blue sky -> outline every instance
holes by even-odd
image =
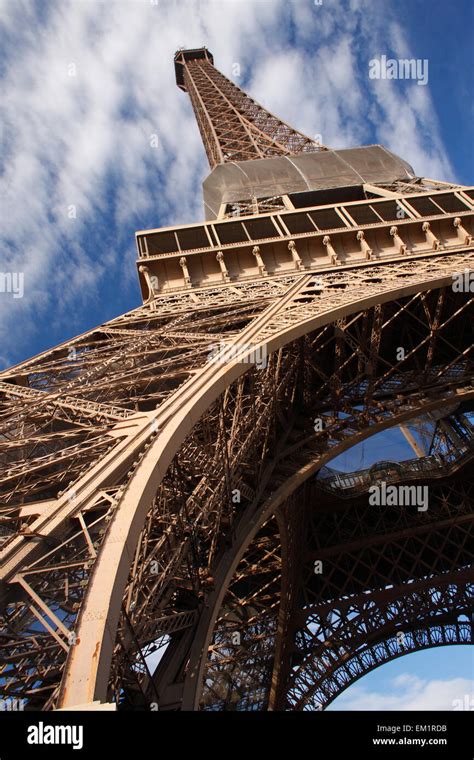
[[[472,145],[474,55],[470,35],[474,20],[474,2],[468,0],[325,0],[223,0],[0,0],[2,15],[0,57],[5,124],[2,143],[0,272],[24,273],[24,298],[0,292],[0,368],[16,363],[141,303],[135,270],[134,230],[197,221],[203,218],[200,183],[209,170],[187,95],[176,89],[172,56],[178,47],[209,46],[218,67],[264,105],[308,135],[321,134],[323,143],[334,148],[380,142],[410,162],[419,175],[472,184],[474,164]],[[409,80],[371,80],[368,75],[370,59],[381,57],[428,59],[429,77],[426,87]],[[412,656],[379,670],[416,677],[418,666]],[[465,677],[471,658],[469,651],[456,657],[456,670],[446,675],[447,680]],[[383,688],[380,681],[372,681],[375,690]],[[236,62],[241,74],[233,78]]]

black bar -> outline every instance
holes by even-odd
[[[473,760],[473,716],[471,711],[413,712],[305,712],[301,713],[187,712],[101,712],[97,711],[33,712],[0,712],[0,760],[28,757],[49,758],[95,758],[102,755],[108,760],[130,756],[130,760],[139,760],[144,757],[183,757],[184,753],[212,758],[238,754],[242,758],[268,758],[270,751],[289,756],[289,760],[303,757],[309,760],[325,757],[340,758],[344,752],[356,753],[362,757],[447,758],[458,760]],[[70,740],[69,744],[48,744],[49,739]],[[43,744],[28,743],[32,741],[43,739]]]

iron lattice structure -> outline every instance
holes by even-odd
[[[204,48],[200,51],[178,51],[175,57],[175,63],[178,85],[189,94],[211,169],[221,163],[229,161],[242,161],[281,155],[292,155],[303,152],[325,151],[325,147],[291,127],[266,110],[214,67],[212,54]]]
[[[341,182],[304,199],[279,191],[284,204],[262,209],[256,196],[247,198],[255,213],[195,225],[137,233],[138,263],[144,305],[0,374],[1,696],[26,699],[29,710],[114,702],[124,709],[213,710],[322,709],[362,674],[395,657],[432,646],[473,643],[473,421],[472,341],[473,189],[405,175],[365,183],[348,191]],[[209,52],[204,50],[177,52],[178,80],[191,94],[211,165],[238,153],[245,160],[314,149],[309,141],[267,114],[214,69]],[[343,475],[330,467],[331,459],[374,435],[397,426],[405,432],[418,457],[397,463],[381,461],[373,468]],[[428,487],[430,508],[370,505],[369,488],[382,484]]]

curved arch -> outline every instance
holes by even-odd
[[[382,425],[377,426],[377,430],[366,428],[359,434],[330,450],[323,456],[318,455],[315,459],[306,462],[262,503],[257,515],[251,505],[248,509],[248,516],[241,521],[244,528],[237,532],[235,542],[222,559],[215,573],[216,589],[208,596],[206,608],[199,621],[190,654],[190,660],[183,697],[183,709],[197,710],[199,701],[199,691],[206,663],[205,656],[210,643],[216,619],[233,575],[239,563],[264,522],[280,508],[297,490],[305,482],[323,466],[357,443],[370,437],[376,433],[415,418],[429,411],[435,411],[446,404],[446,398],[417,408],[398,416],[392,417]],[[466,399],[474,399],[474,391],[469,391],[462,395]]]
[[[306,671],[304,664],[300,666],[305,672],[311,671],[313,659],[321,670],[321,662],[334,655],[333,661],[329,663],[322,682],[335,683],[338,687],[344,670],[353,678],[358,665],[362,662],[363,668],[358,670],[358,678],[381,662],[404,653],[440,643],[471,643],[472,631],[470,622],[459,623],[459,615],[469,615],[472,604],[472,577],[468,569],[443,577],[433,580],[422,580],[388,593],[382,606],[368,597],[361,607],[361,597],[348,597],[346,601],[334,602],[334,613],[344,621],[344,610],[348,605],[351,615],[342,628],[338,627],[326,638],[320,638],[321,630],[320,626],[313,634],[312,607],[308,608],[308,638],[301,651],[310,651]],[[454,603],[458,620],[457,638],[446,636],[436,639],[424,632],[428,628],[436,629],[443,625],[451,630],[453,626],[451,609]],[[378,623],[368,627],[366,621],[371,620],[373,615],[385,621],[383,630]],[[403,631],[403,649],[393,631]],[[210,634],[214,634],[217,612],[210,623]],[[300,704],[292,709],[305,709],[304,694],[300,698]],[[285,709],[279,703],[277,708],[272,697],[269,709]],[[207,658],[207,646],[202,646],[207,666],[213,661]],[[282,607],[280,607],[280,631],[285,629],[285,621],[281,617]],[[429,603],[435,591],[437,601],[434,607]],[[325,703],[329,703],[337,694],[329,689],[330,696]],[[368,662],[368,653],[374,651],[378,655]],[[281,534],[281,547],[285,542],[286,530]],[[297,614],[300,619],[304,617],[305,607]],[[302,501],[300,497],[293,502],[293,508]],[[199,683],[197,690],[195,710],[199,699]],[[206,668],[205,680],[212,676]],[[355,610],[360,610],[356,619],[352,617]],[[279,660],[278,649],[275,653],[275,662]],[[282,599],[286,595],[282,587]],[[222,618],[222,607],[218,612]],[[189,702],[188,710],[194,706]],[[324,690],[320,683],[319,692]],[[286,519],[282,522],[286,529]],[[350,679],[346,679],[345,689]],[[392,635],[386,635],[391,629]],[[288,685],[285,680],[285,690]]]
[[[396,653],[391,653],[385,659],[381,659],[380,654],[369,664],[356,675],[352,675],[350,679],[341,687],[331,695],[320,709],[325,709],[346,690],[369,673],[388,663],[400,658],[414,653],[447,646],[472,645],[472,640],[471,627],[470,623],[446,623],[441,625],[433,621],[423,630],[428,631],[431,640],[412,646],[404,651],[399,646],[395,636],[380,643],[382,647],[394,647]],[[431,631],[438,631],[441,637],[437,640],[431,639]],[[453,638],[449,641],[446,633],[452,631]],[[369,649],[375,649],[375,645]]]
[[[426,269],[407,270],[403,285],[375,283],[370,296],[357,297],[360,284],[348,287],[338,306],[312,314],[307,304],[302,307],[295,299],[301,287],[307,285],[307,275],[290,289],[291,293],[276,305],[272,305],[239,336],[239,341],[249,345],[248,350],[219,368],[207,365],[179,390],[147,424],[152,424],[148,441],[158,429],[158,434],[149,445],[126,488],[93,571],[86,597],[79,617],[78,644],[70,649],[61,690],[60,705],[65,706],[106,699],[107,684],[121,602],[141,527],[148,507],[175,454],[189,432],[212,402],[235,380],[248,370],[252,353],[260,346],[270,353],[319,327],[378,304],[449,285],[459,263],[455,257],[447,256],[443,264],[431,258]],[[312,472],[303,470],[301,479],[308,477]],[[430,276],[430,271],[438,265],[436,276]],[[282,313],[285,318],[283,324],[277,319]]]

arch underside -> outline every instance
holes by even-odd
[[[198,610],[189,629],[172,635],[157,671],[144,677],[141,694],[130,683],[129,706],[139,706],[156,700],[162,709],[301,709],[310,697],[293,697],[301,686],[292,686],[290,662],[296,657],[305,657],[304,651],[295,652],[289,645],[298,634],[287,627],[302,615],[301,580],[296,580],[301,552],[307,541],[301,534],[304,521],[294,499],[312,474],[339,452],[406,415],[411,419],[429,411],[433,404],[445,414],[448,400],[464,395],[466,375],[456,367],[456,381],[434,401],[437,393],[410,397],[415,406],[398,409],[393,388],[402,389],[390,367],[387,371],[392,385],[387,408],[377,399],[377,419],[367,416],[367,407],[354,410],[363,395],[356,379],[358,372],[366,373],[366,358],[358,357],[352,341],[350,352],[354,365],[352,405],[335,401],[344,385],[350,387],[350,377],[344,382],[340,366],[347,366],[343,347],[332,344],[331,359],[341,363],[331,377],[339,377],[339,386],[328,384],[330,403],[339,405],[336,416],[326,407],[325,435],[314,434],[315,410],[322,408],[310,393],[326,361],[321,345],[331,339],[325,330],[311,334],[271,356],[266,370],[253,371],[229,388],[211,412],[211,427],[216,431],[215,444],[205,466],[203,457],[194,471],[200,485],[193,491],[182,494],[183,472],[188,472],[192,442],[209,440],[209,430],[204,419],[184,446],[185,464],[178,454],[174,464],[173,485],[163,485],[181,492],[179,499],[190,507],[205,495],[218,520],[219,529],[197,535],[193,566],[203,563],[198,581],[210,617]],[[462,493],[467,533],[462,533],[464,553],[446,558],[441,570],[425,559],[413,563],[400,586],[424,573],[436,590],[452,573],[472,562],[472,503],[470,492]],[[464,446],[451,448],[444,467],[426,475],[423,484],[444,474],[444,487],[455,505],[460,499],[449,491],[449,470],[463,470],[471,449],[471,431],[466,428]],[[332,677],[342,683],[346,672],[368,662],[370,647],[380,655],[384,645],[374,636],[364,652],[362,646],[334,677],[328,672],[320,703],[326,705],[334,696],[328,685]],[[422,513],[399,515],[405,531],[422,531],[426,554],[437,539],[434,507],[429,522]],[[467,608],[454,596],[446,607],[447,622],[439,620],[436,625],[452,627],[452,618]],[[390,325],[389,309],[399,310],[401,303],[382,309],[374,308],[372,319]],[[394,631],[405,621],[407,643],[411,641],[407,625],[416,626],[401,610],[398,619],[391,622]],[[383,355],[394,337],[403,344],[394,319],[392,336],[385,345],[382,336],[377,350]],[[459,517],[443,500],[438,520],[448,511],[454,523]],[[381,590],[391,581],[387,571],[375,580]],[[431,629],[435,623],[426,614],[419,631]],[[349,324],[339,325],[357,334],[358,316]],[[462,417],[472,395],[467,389],[463,410],[453,404]],[[290,493],[272,505],[272,498],[279,489]],[[413,386],[414,373],[409,382],[412,389],[426,386],[426,376]],[[416,337],[434,359],[425,336]],[[235,490],[242,500],[235,504]],[[284,610],[281,605],[282,592],[286,601]],[[411,307],[403,303],[401,314]],[[373,321],[367,332],[373,335]],[[464,344],[466,334],[457,338]],[[386,525],[381,536],[390,532]],[[427,367],[424,357],[419,366]],[[403,589],[399,601],[403,608]],[[209,562],[209,550],[215,553]]]
[[[453,476],[435,481],[424,480],[430,490],[429,516],[420,514],[415,507],[378,507],[368,504],[367,492],[347,501],[322,492],[317,477],[307,481],[265,525],[247,551],[234,576],[218,616],[208,654],[200,707],[206,710],[322,710],[346,688],[377,666],[414,651],[452,644],[473,644],[474,579],[472,571],[474,490],[467,472],[471,462],[467,460]],[[238,594],[246,577],[250,592]],[[252,615],[244,615],[249,597]],[[322,563],[315,574],[315,558]]]
[[[444,618],[435,622],[427,613],[420,631],[458,629],[467,636],[465,625],[455,628],[458,614],[467,614],[471,588],[459,574],[472,564],[472,502],[465,463],[469,456],[472,432],[466,422],[473,399],[471,301],[467,293],[454,293],[447,283],[416,292],[404,291],[341,314],[312,329],[295,331],[307,318],[313,293],[303,292],[293,307],[296,317],[286,325],[286,337],[269,353],[266,367],[243,366],[206,409],[202,408],[154,489],[127,549],[128,563],[122,590],[118,582],[106,608],[118,610],[107,619],[110,660],[103,640],[93,640],[101,661],[90,679],[89,699],[114,700],[126,709],[141,709],[156,701],[162,709],[298,709],[332,699],[331,678],[342,684],[349,669],[386,647],[404,622],[408,643],[412,634],[402,610],[383,640],[359,630],[360,648],[340,664],[347,651],[333,641],[331,668],[323,685],[313,682],[320,660],[321,632],[310,640],[306,615],[318,616],[318,605],[344,601],[341,591],[314,589],[314,531],[309,498],[295,506],[294,495],[317,483],[316,473],[333,457],[379,431],[427,414],[454,421],[449,457],[438,465],[439,488],[450,494],[431,515],[396,513],[404,527],[381,526],[381,538],[399,530],[410,541],[421,541],[425,549],[400,571],[399,586],[420,584],[418,603],[427,598],[423,583],[436,592],[456,586],[457,591],[445,600]],[[5,689],[27,694],[32,707],[48,708],[67,703],[69,684],[76,676],[75,660],[86,644],[83,626],[94,623],[89,600],[99,594],[105,558],[114,545],[110,538],[126,496],[154,442],[155,430],[140,452],[103,485],[92,506],[81,512],[82,520],[43,551],[35,548],[31,565],[4,604],[8,645]],[[441,565],[433,557],[446,519],[459,534],[460,552],[440,552]],[[259,307],[246,311],[239,305],[230,324],[233,337],[258,317]],[[347,566],[338,572],[353,584],[346,599],[354,601],[369,578],[351,576]],[[190,362],[205,361],[208,344],[202,337],[189,345]],[[390,585],[390,576],[379,567],[371,580],[375,597]],[[41,621],[31,610],[31,599],[37,613],[43,603],[57,615]],[[156,395],[168,398],[175,377],[169,373]],[[268,340],[269,321],[256,333],[255,342]],[[463,497],[453,495],[453,482],[462,475]],[[158,359],[148,335],[147,358]],[[150,372],[146,382],[152,401],[154,390]],[[431,486],[436,476],[431,471],[422,482]],[[347,540],[344,524],[340,525],[340,544]],[[332,520],[339,509],[331,505],[326,512]],[[100,450],[105,429],[95,432]],[[71,631],[77,632],[79,642],[66,640]],[[272,330],[284,330],[275,315]],[[212,665],[218,659],[217,675],[213,684]],[[405,347],[405,356],[397,359],[396,348]],[[356,500],[351,500],[351,510],[363,509]],[[315,418],[324,420],[322,429],[315,429]],[[452,499],[463,513],[453,512]],[[360,522],[368,530],[369,517]],[[155,668],[157,652],[163,655]]]
[[[406,653],[445,644],[472,643],[472,621],[474,590],[472,568],[473,534],[472,530],[473,490],[467,463],[448,479],[421,481],[428,487],[429,501],[427,514],[412,506],[374,506],[368,502],[367,494],[339,503],[332,497],[327,503],[320,494],[320,511],[316,516],[311,509],[306,524],[307,540],[302,544],[306,549],[298,578],[296,598],[287,613],[286,648],[283,652],[286,668],[280,666],[280,679],[274,694],[273,706],[283,709],[322,709],[353,682],[374,668]],[[308,499],[312,504],[319,494],[316,487]],[[315,575],[315,556],[323,563]],[[374,509],[383,514],[373,514]]]
[[[441,623],[423,621],[419,628],[404,636],[404,645],[396,635],[362,649],[341,665],[315,689],[313,682],[309,689],[311,696],[310,698],[303,689],[299,696],[302,697],[302,709],[317,710],[324,709],[349,687],[368,673],[386,663],[394,660],[405,655],[434,648],[455,645],[473,645],[472,623],[468,622],[456,623],[445,622]],[[472,590],[471,599],[470,610],[472,610]],[[291,703],[289,709],[293,709]]]

